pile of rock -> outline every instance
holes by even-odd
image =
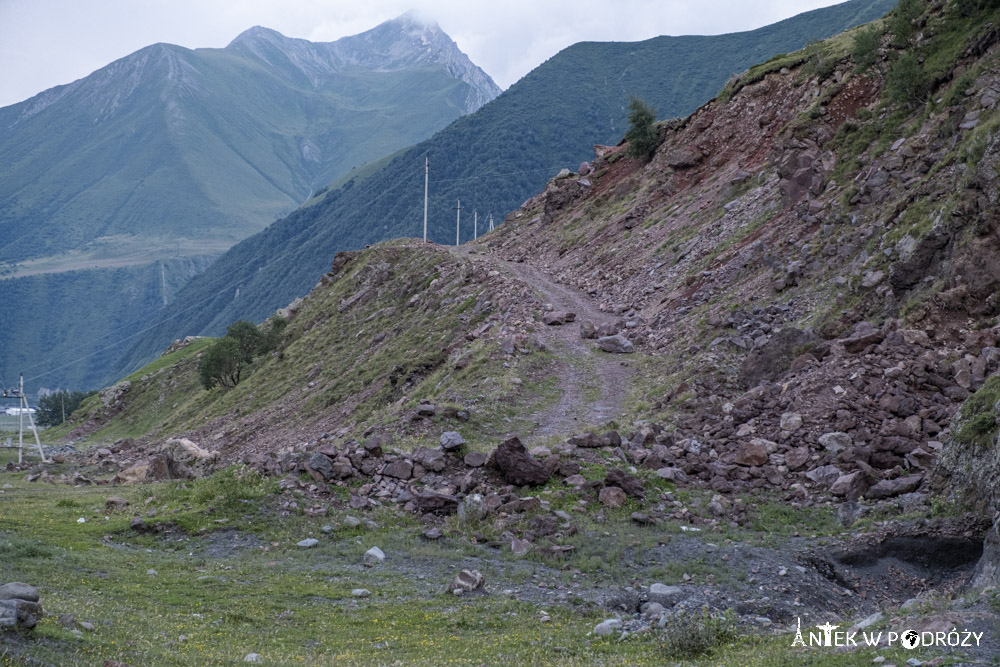
[[[12,582],[0,586],[0,628],[23,629],[33,629],[43,614],[38,588],[19,582]]]

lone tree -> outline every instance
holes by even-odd
[[[631,95],[629,102],[629,127],[624,136],[625,140],[629,143],[626,153],[631,157],[639,158],[647,160],[651,158],[658,144],[658,133],[655,125],[656,115],[656,110],[638,97]]]
[[[222,338],[205,351],[199,364],[199,378],[205,389],[210,389],[216,385],[228,388],[233,388],[238,384],[247,364],[240,353],[240,347],[237,341],[227,336]]]
[[[272,318],[265,326],[264,330],[246,320],[237,321],[227,327],[227,333],[204,352],[198,367],[200,381],[207,390],[217,385],[230,389],[236,386],[245,375],[255,358],[272,351],[278,347],[286,322],[283,318]]]

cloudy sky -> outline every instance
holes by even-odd
[[[243,30],[260,24],[288,36],[326,42],[361,32],[412,9],[436,20],[467,54],[504,89],[558,51],[578,41],[636,41],[660,35],[715,34],[753,29],[814,8],[837,4],[835,0],[319,0],[0,0],[0,107],[15,103],[53,86],[68,83],[154,42],[167,42],[191,48],[222,47]]]

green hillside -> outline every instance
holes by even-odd
[[[710,37],[660,37],[638,43],[579,43],[555,55],[476,113],[458,120],[430,139],[398,154],[383,168],[329,192],[323,201],[299,210],[239,244],[183,290],[174,304],[155,319],[163,324],[140,338],[104,380],[111,381],[153,357],[172,340],[190,334],[217,334],[239,317],[260,320],[310,289],[338,250],[357,248],[385,238],[419,236],[422,229],[424,158],[431,160],[430,238],[441,243],[454,243],[456,200],[461,199],[465,213],[462,240],[472,237],[471,214],[479,210],[481,223],[490,210],[498,220],[540,189],[562,166],[575,170],[582,160],[591,159],[591,144],[618,142],[624,132],[628,95],[636,94],[657,107],[662,118],[689,114],[718,92],[734,72],[884,15],[895,4],[894,0],[854,0],[836,6],[809,12],[755,31]],[[206,304],[180,315],[192,303]]]

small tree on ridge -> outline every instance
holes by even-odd
[[[629,127],[624,136],[625,140],[629,143],[626,155],[647,160],[651,158],[658,144],[658,133],[655,125],[656,117],[656,110],[638,97],[631,95],[629,102]]]

